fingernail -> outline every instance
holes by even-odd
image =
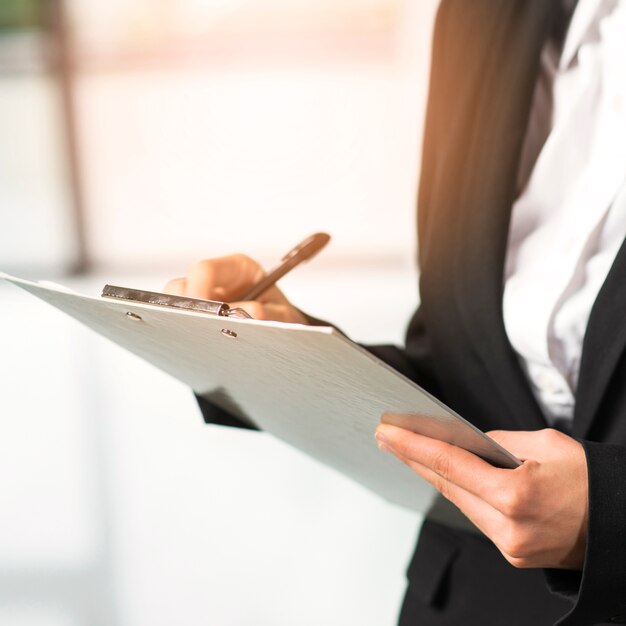
[[[389,442],[386,436],[382,433],[376,430],[375,435],[375,439],[377,440],[379,447],[381,447],[386,446]]]

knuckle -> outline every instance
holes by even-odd
[[[265,320],[265,307],[257,301],[252,301],[244,307],[252,317],[258,320]]]
[[[510,490],[499,495],[499,511],[508,518],[514,518],[518,515],[519,503],[517,494]]]
[[[246,254],[241,252],[235,254],[231,257],[234,262],[238,264],[242,268],[251,268],[257,270],[261,266],[253,258]]]
[[[518,525],[512,524],[507,527],[502,540],[499,543],[498,547],[508,560],[513,559],[519,562],[528,561],[533,553],[533,547],[534,543],[528,532]]]
[[[450,457],[444,452],[439,451],[435,453],[432,459],[432,468],[436,473],[444,478],[448,478],[450,473]]]
[[[553,435],[556,431],[554,429],[548,428],[543,428],[538,432],[538,436],[539,436],[544,440],[550,440]]]
[[[527,459],[522,466],[523,470],[521,473],[525,474],[528,480],[532,480],[535,474],[540,467],[540,463],[532,459]]]
[[[254,263],[252,259],[247,255],[244,253],[239,252],[231,256],[232,260],[240,264],[241,265],[246,265],[250,263]]]
[[[503,554],[506,560],[514,567],[518,569],[525,569],[529,568],[536,567],[530,559],[513,557],[507,554]]]
[[[521,481],[515,483],[500,491],[498,507],[500,511],[507,517],[512,519],[516,519],[523,516],[527,513],[530,491],[526,483]]]
[[[179,281],[176,279],[174,279],[169,281],[164,285],[163,290],[164,293],[169,293],[174,294],[178,293]]]
[[[209,259],[203,259],[195,262],[190,265],[188,272],[189,275],[200,275],[209,276],[213,273],[214,265],[213,260]]]
[[[240,276],[245,277],[253,282],[256,282],[264,276],[264,271],[261,265],[251,257],[244,253],[237,253],[229,257],[231,261],[235,266]]]
[[[546,428],[539,431],[539,435],[541,439],[542,444],[546,446],[556,445],[562,440],[563,434],[556,430],[551,428]]]

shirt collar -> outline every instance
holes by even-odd
[[[613,10],[618,3],[618,0],[579,0],[573,8],[571,0],[565,0],[566,10],[574,11],[568,29],[559,63],[559,69],[564,70],[572,65],[581,46],[588,41],[592,41],[600,36],[598,27],[601,20]]]

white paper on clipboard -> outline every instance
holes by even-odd
[[[238,415],[321,462],[339,471],[392,503],[423,513],[430,507],[435,491],[395,458],[378,450],[373,436],[381,416],[385,411],[403,415],[401,426],[460,445],[504,467],[515,467],[518,461],[497,444],[414,383],[332,328],[222,317],[197,312],[81,295],[55,285],[36,283],[1,274],[3,278],[63,311],[98,333],[137,355],[186,384],[198,394]]]

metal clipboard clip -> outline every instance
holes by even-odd
[[[231,317],[243,319],[254,319],[243,308],[231,308],[227,303],[186,297],[128,288],[106,284],[103,289],[101,296],[106,298],[166,307],[206,313],[223,317]]]

